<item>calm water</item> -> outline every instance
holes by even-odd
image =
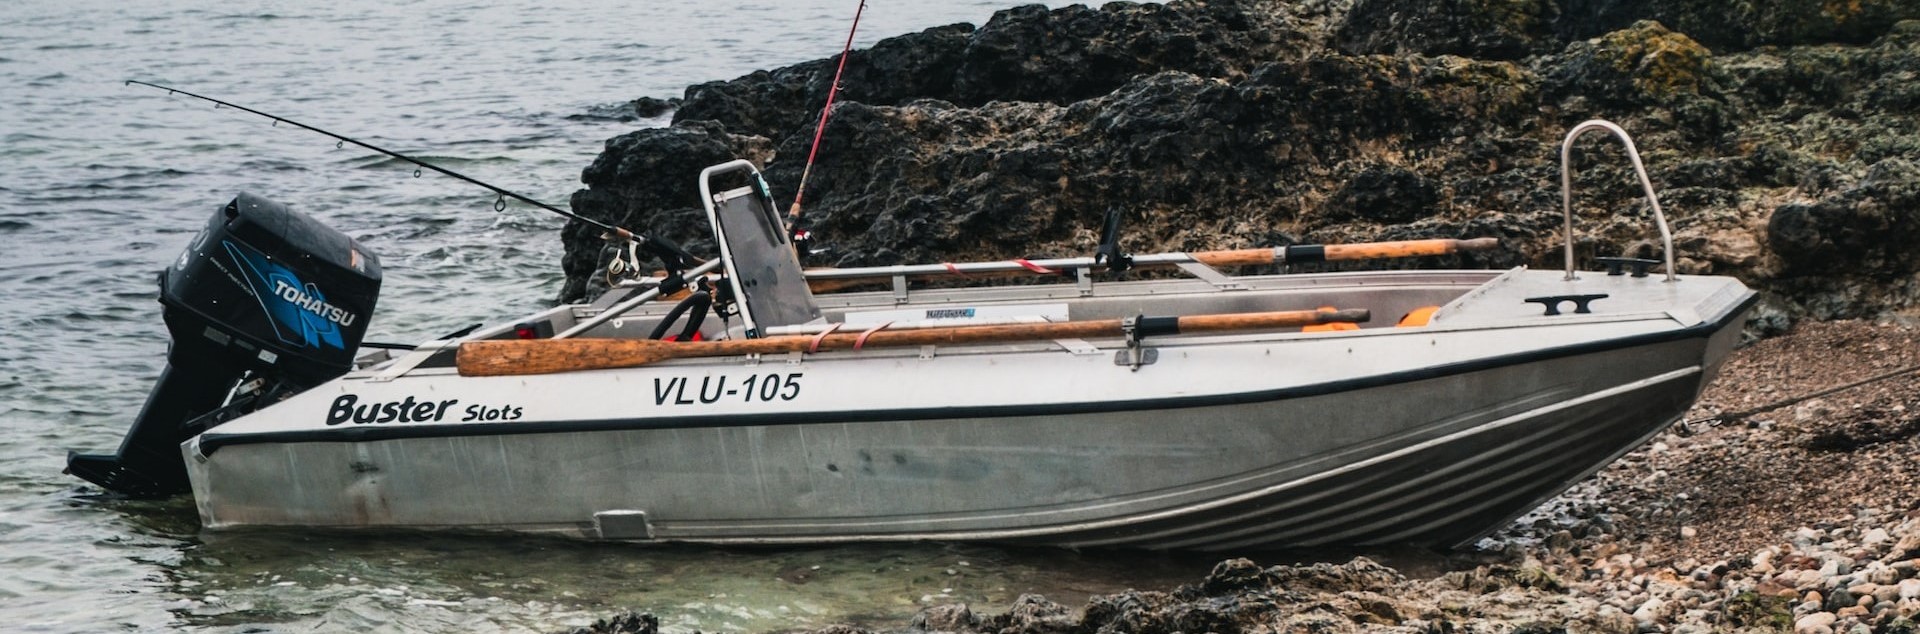
[[[560,220],[525,207],[494,213],[487,193],[444,177],[411,178],[411,169],[320,137],[120,81],[138,78],[201,92],[403,150],[540,199],[563,203],[605,138],[648,123],[583,116],[638,96],[676,97],[685,85],[834,54],[843,40],[854,1],[656,3],[595,0],[253,2],[12,0],[0,4],[0,625],[8,631],[546,631],[584,623],[620,607],[654,611],[675,630],[761,630],[905,616],[927,602],[964,600],[994,608],[1029,590],[1072,604],[1089,593],[1199,578],[1207,562],[939,546],[755,551],[598,545],[542,540],[320,535],[300,532],[200,534],[189,502],[108,501],[61,473],[66,449],[109,450],[115,447],[163,362],[165,343],[153,277],[215,209],[243,190],[287,202],[363,240],[382,255],[386,279],[370,340],[413,340],[536,308],[557,292]],[[862,22],[861,42],[955,21],[984,22],[998,2],[894,3],[875,1]]]

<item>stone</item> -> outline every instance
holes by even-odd
[[[910,623],[910,627],[916,630],[931,632],[962,632],[974,630],[979,625],[979,620],[966,604],[945,604],[926,608],[915,614]]]
[[[1630,615],[1638,622],[1652,623],[1661,618],[1667,609],[1667,603],[1657,598],[1649,598],[1635,609]]]
[[[1856,596],[1846,589],[1842,588],[1837,588],[1830,593],[1822,604],[1823,609],[1829,611],[1833,611],[1856,604],[1857,600]]]
[[[1815,612],[1795,619],[1794,628],[1796,634],[1814,634],[1818,632],[1831,632],[1831,626],[1837,619],[1835,614],[1827,612]]]
[[[1883,559],[1883,561],[1893,561],[1920,558],[1920,530],[1914,530],[1902,534],[1899,539]],[[1908,570],[1912,569],[1913,564],[1909,563]]]

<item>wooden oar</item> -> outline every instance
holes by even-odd
[[[1298,245],[1269,249],[1249,249],[1193,253],[1195,260],[1214,266],[1234,266],[1314,262],[1319,261],[1346,261],[1444,255],[1460,252],[1492,249],[1499,244],[1496,238],[1477,238],[1473,239],[1429,239],[1349,244]]]
[[[1332,245],[1293,245],[1282,247],[1145,255],[1135,257],[1135,268],[1173,267],[1188,261],[1216,267],[1369,260],[1441,255],[1495,248],[1499,244],[1496,238],[1432,239]],[[1064,258],[1021,262],[993,262],[901,267],[871,267],[854,272],[842,269],[814,269],[807,271],[810,290],[817,293],[832,292],[852,287],[883,283],[892,275],[905,275],[910,281],[952,277],[999,278],[1021,277],[1042,274],[1038,270],[1054,270],[1065,273],[1076,267],[1094,266],[1091,258]]]
[[[673,342],[639,339],[551,339],[470,341],[460,344],[456,366],[462,376],[523,375],[639,366],[670,359],[854,348],[862,335],[858,333],[834,333],[818,339],[807,335],[703,342]],[[967,326],[895,331],[883,330],[866,335],[863,347],[889,347],[1125,336],[1124,320],[1112,319],[1052,323]],[[1140,336],[1219,331],[1289,328],[1337,322],[1366,322],[1371,316],[1364,308],[1334,311],[1313,310],[1137,318],[1134,328]]]

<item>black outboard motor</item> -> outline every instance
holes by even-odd
[[[127,496],[160,497],[190,490],[179,444],[209,427],[268,403],[260,396],[284,397],[344,374],[350,368],[375,304],[382,275],[377,258],[351,238],[279,203],[244,193],[216,213],[187,250],[159,277],[164,319],[172,339],[166,367],[115,456],[69,454],[67,472]],[[247,402],[227,402],[243,379],[248,379]]]

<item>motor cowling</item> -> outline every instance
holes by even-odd
[[[122,494],[147,497],[171,495],[189,490],[179,444],[213,424],[237,414],[228,400],[243,379],[262,380],[252,394],[290,395],[341,375],[350,369],[375,306],[382,274],[377,257],[350,237],[281,204],[245,192],[217,211],[190,245],[160,276],[160,301],[171,340],[168,363],[116,455],[69,454],[68,472]]]

